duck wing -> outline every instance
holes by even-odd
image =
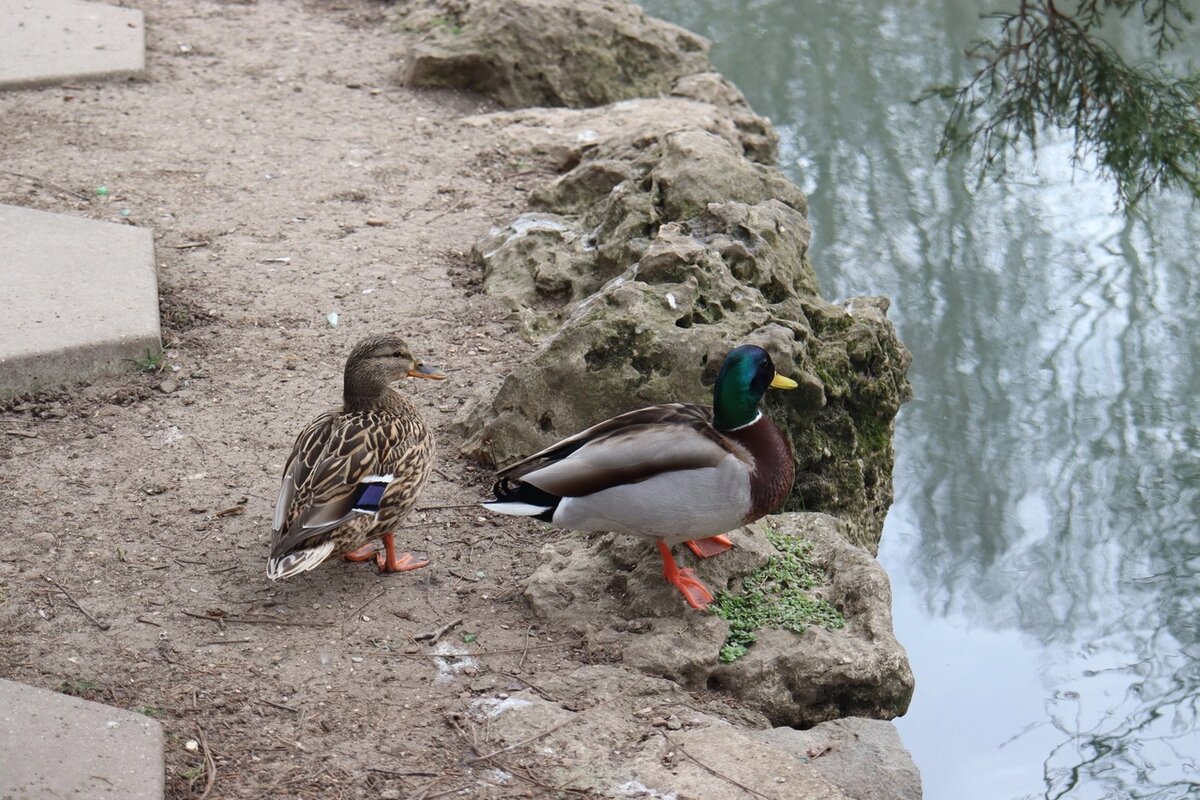
[[[415,438],[400,426],[374,412],[347,414],[331,412],[317,418],[299,436],[285,468],[273,520],[272,557],[279,556],[328,533],[358,515],[377,515],[385,491],[396,477],[395,466],[404,460],[404,455],[415,443]]]
[[[629,412],[607,420],[559,442],[502,470],[498,475],[502,484],[518,480],[560,497],[580,497],[619,485],[638,483],[663,473],[715,467],[740,448],[712,427],[712,407],[690,404],[664,404]]]

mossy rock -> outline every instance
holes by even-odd
[[[733,345],[752,342],[767,348],[780,371],[801,383],[797,391],[768,393],[767,409],[791,439],[798,478],[784,510],[827,511],[848,519],[851,539],[873,550],[877,545],[884,515],[891,502],[892,420],[910,390],[905,377],[909,356],[885,316],[886,302],[858,299],[841,308],[824,302],[816,293],[816,280],[805,258],[808,228],[797,210],[773,200],[751,206],[738,203],[713,204],[693,222],[662,225],[633,267],[607,281],[599,290],[557,312],[561,321],[527,363],[506,376],[497,393],[470,401],[456,420],[467,455],[486,462],[508,463],[611,416],[649,404],[672,401],[710,403],[715,372]],[[539,318],[543,331],[556,325],[550,313]],[[599,278],[584,270],[575,288]],[[872,352],[868,360],[851,353]]]
[[[675,557],[720,596],[739,596],[759,578],[779,579],[781,554],[772,537],[786,549],[803,551],[804,570],[810,572],[804,593],[819,610],[806,625],[793,613],[780,626],[761,619],[753,642],[738,659],[723,659],[733,627],[718,615],[689,609],[679,592],[662,578],[660,560],[649,540],[615,534],[584,535],[566,531],[541,550],[541,562],[525,584],[525,596],[535,614],[578,633],[589,649],[622,659],[627,668],[675,681],[688,689],[726,692],[776,725],[807,727],[847,715],[887,720],[906,712],[915,683],[907,658],[892,629],[890,588],[886,574],[871,555],[846,540],[845,524],[826,514],[773,514],[731,533],[734,549],[701,561],[681,547]],[[843,624],[818,624],[838,618]]]
[[[584,107],[601,106],[621,100],[667,94],[681,77],[712,71],[707,40],[680,27],[645,15],[641,8],[629,3],[578,3],[573,0],[474,0],[456,3],[442,2],[410,12],[399,27],[422,35],[409,47],[400,71],[400,81],[410,86],[465,89],[488,95],[507,107],[551,106]]]

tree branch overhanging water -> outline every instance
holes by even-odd
[[[1073,131],[1075,164],[1094,155],[1098,169],[1117,184],[1119,206],[1129,212],[1145,194],[1178,187],[1200,200],[1200,73],[1175,74],[1166,67],[1163,57],[1182,41],[1194,18],[1182,0],[1080,0],[1073,14],[1060,10],[1053,0],[1020,0],[1017,10],[986,15],[999,23],[995,37],[975,41],[966,51],[981,66],[965,85],[931,87],[917,101],[939,96],[954,101],[942,133],[938,156],[943,159],[957,153],[972,153],[980,182],[1001,175],[1024,144],[1035,150],[1042,133],[1049,129]],[[1108,17],[1128,18],[1136,13],[1152,40],[1157,62],[1130,63],[1100,36],[1100,28]]]

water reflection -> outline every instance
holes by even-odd
[[[714,59],[781,131],[781,162],[811,194],[814,261],[828,295],[892,294],[894,316],[915,357],[912,376],[916,398],[902,414],[897,436],[896,502],[880,552],[897,586],[897,626],[918,674],[917,697],[901,728],[923,771],[928,798],[1181,797],[1200,793],[1198,697],[1200,693],[1200,373],[1199,219],[1188,200],[1176,196],[1149,202],[1138,220],[1115,216],[1113,188],[1070,166],[1068,143],[1051,144],[1007,183],[979,188],[965,162],[932,163],[944,107],[908,103],[931,83],[957,83],[967,72],[960,50],[981,31],[976,3],[653,1],[646,8],[716,40]]]

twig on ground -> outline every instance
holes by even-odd
[[[347,616],[345,621],[348,622],[356,617],[370,605],[384,596],[392,587],[389,587],[382,589],[376,594],[357,608],[349,615]]]
[[[135,618],[137,622],[139,622],[161,628],[162,626],[161,624],[145,618],[141,616]]]
[[[368,766],[366,769],[367,771],[397,777],[437,777],[438,773],[415,771],[406,771],[394,770],[385,768]]]
[[[309,623],[287,620],[271,615],[258,615],[248,616],[228,614],[222,616],[207,614],[202,614],[185,610],[180,610],[184,615],[195,618],[220,623],[259,624],[301,627],[327,627],[332,623]]]
[[[479,658],[493,656],[512,655],[529,650],[537,650],[576,646],[584,640],[580,639],[569,642],[553,643],[520,649],[515,648],[487,651],[480,651],[460,654],[416,653],[394,653],[394,655],[411,658],[451,658],[462,657]],[[430,634],[418,634],[414,639]],[[518,677],[519,680],[525,680]]]
[[[530,636],[532,631],[532,625],[529,625],[525,634],[524,643],[524,648],[523,646],[521,657],[518,662],[517,667],[518,670],[522,669],[524,663],[528,653]]]
[[[30,431],[14,430],[5,430],[5,435],[35,439],[43,438],[38,434]]]
[[[217,775],[216,765],[204,732],[200,725],[197,722],[196,727],[199,741],[202,748],[206,767],[206,784],[198,800],[206,800],[214,786]]]
[[[101,621],[84,608],[74,596],[61,584],[49,575],[43,575],[43,578],[57,587],[78,610],[100,629],[106,631],[110,629],[110,624]]]
[[[522,683],[527,687],[545,699],[552,702],[559,702],[556,698],[538,685],[519,675],[497,670],[496,673]]]
[[[220,630],[224,631],[225,627],[225,618],[222,616],[217,616],[192,612],[183,609],[181,613],[187,616],[208,621],[216,622]]]
[[[299,713],[299,709],[288,706],[262,698],[257,698],[257,702],[282,710],[294,713]]]
[[[465,504],[453,504],[432,506],[420,507],[413,510],[419,512],[450,509],[473,508],[479,508],[479,503],[467,503]]]
[[[659,732],[670,745],[687,758],[711,774],[735,786],[752,795],[769,800],[777,800],[776,798],[758,791],[722,773],[701,761],[686,751],[683,747],[668,736],[664,730]]]
[[[487,754],[466,759],[465,763],[469,764],[492,759],[500,755],[531,744],[572,723],[581,719],[587,714],[626,695],[643,682],[645,675],[612,696],[576,713],[564,720],[539,733]]]
[[[39,177],[19,172],[4,170],[5,173],[14,176],[24,178],[34,183],[69,194],[81,200],[91,200],[91,197],[85,194],[53,183]]]
[[[251,639],[237,639],[233,640],[213,640],[199,643],[197,646],[226,645],[243,644],[250,643]]]
[[[480,579],[476,577],[463,574],[451,569],[446,570],[449,574],[462,580],[474,583],[478,583]]]
[[[305,747],[298,741],[293,741],[285,739],[281,736],[273,732],[269,732],[271,736],[283,744],[296,748],[303,752],[308,752],[306,747]]]
[[[12,452],[12,456],[24,456],[34,454],[49,449],[54,445],[48,444],[41,447],[25,450],[15,450]]]
[[[428,640],[430,645],[436,644],[443,635],[455,627],[463,622],[463,618],[458,618],[433,631],[417,634],[412,638],[417,641],[424,641]]]

